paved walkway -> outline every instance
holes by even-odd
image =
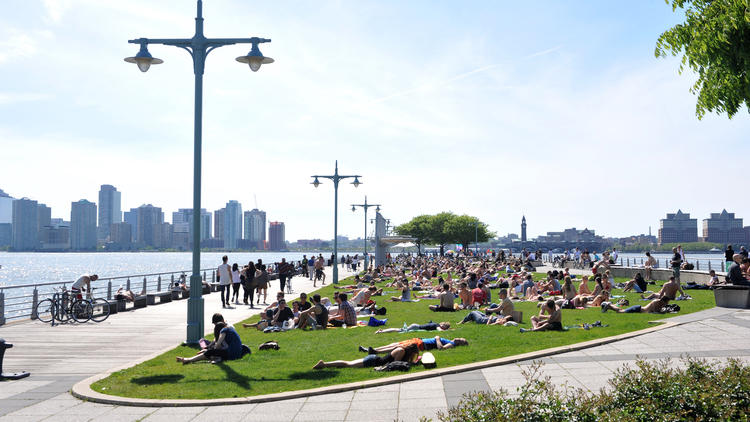
[[[471,391],[503,388],[512,392],[524,382],[522,371],[532,365],[531,361],[427,379],[340,393],[267,403],[212,407],[160,408],[114,406],[83,402],[72,397],[67,391],[76,381],[155,351],[179,341],[184,334],[184,310],[167,312],[170,306],[186,305],[159,305],[127,316],[119,315],[111,317],[111,325],[119,330],[99,330],[97,335],[87,334],[80,342],[80,358],[73,359],[39,348],[51,341],[74,353],[73,342],[62,340],[58,333],[68,329],[70,336],[88,333],[92,326],[50,328],[51,340],[40,325],[19,324],[0,329],[0,333],[10,339],[24,339],[22,345],[9,351],[5,370],[33,370],[32,378],[0,384],[0,416],[0,421],[82,420],[135,421],[194,421],[209,420],[236,421],[367,421],[418,420],[420,416],[434,417],[435,413],[457,403],[462,394]],[[736,357],[750,362],[750,311],[714,308],[701,312],[670,318],[681,325],[618,342],[544,358],[543,372],[558,384],[595,390],[603,387],[616,369],[633,363],[637,356],[650,360],[687,355],[721,361],[729,357]],[[135,315],[153,312],[153,321],[143,327],[131,327]],[[224,312],[232,320],[249,315],[249,311],[243,309]],[[207,296],[207,302],[218,308],[218,295]],[[303,289],[301,278],[296,278],[295,290]],[[119,341],[136,347],[119,347],[112,344]],[[143,329],[126,335],[121,332],[137,328]],[[159,347],[150,345],[159,342]]]

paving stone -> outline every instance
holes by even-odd
[[[347,414],[346,410],[335,410],[331,411],[318,411],[312,412],[308,411],[299,413],[295,416],[293,420],[294,422],[303,421],[318,422],[327,421],[337,421],[337,422],[345,420]]]
[[[397,417],[397,409],[388,409],[374,408],[369,410],[350,410],[346,417],[345,421],[358,422],[393,422]]]

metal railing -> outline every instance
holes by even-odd
[[[699,271],[708,271],[715,270],[717,274],[726,272],[725,259],[691,259],[688,257],[686,261],[694,265],[694,270]],[[619,257],[617,264],[628,267],[643,267],[645,263],[645,259],[643,258]],[[657,265],[653,268],[658,268],[667,269],[671,268],[670,259],[665,258],[663,259],[656,259]],[[571,260],[566,261],[566,266],[570,266],[572,268],[581,268],[571,257]],[[548,254],[543,254],[542,259],[543,262],[551,263],[554,261],[549,258]],[[591,264],[595,263],[592,259]],[[558,257],[563,255],[554,255]]]
[[[53,296],[55,289],[62,288],[68,289],[68,285],[72,285],[75,281],[59,281],[6,286],[0,286],[0,325],[4,325],[8,321],[30,318],[34,319],[38,318],[34,313],[36,306],[40,301]],[[111,300],[120,286],[127,290],[131,290],[140,295],[161,291],[170,290],[176,280],[184,274],[189,278],[192,270],[119,276],[115,277],[101,278],[91,283],[91,287],[97,290],[93,293],[97,297],[101,297]],[[209,281],[213,283],[216,279],[215,269],[201,269],[203,282]]]

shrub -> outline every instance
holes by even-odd
[[[609,382],[609,387],[593,394],[585,390],[568,388],[556,389],[550,378],[541,376],[542,363],[534,363],[524,373],[526,380],[524,385],[516,389],[516,395],[511,397],[506,390],[491,392],[476,392],[465,395],[459,404],[437,415],[438,420],[443,422],[516,421],[717,421],[747,421],[750,413],[750,367],[735,359],[730,359],[722,365],[696,359],[684,358],[682,368],[675,368],[668,359],[654,362],[639,360],[633,368],[624,367],[618,370]]]

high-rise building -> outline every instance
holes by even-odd
[[[720,213],[711,213],[710,218],[703,220],[703,237],[706,242],[710,242],[728,244],[734,244],[743,243],[746,239],[743,227],[743,218],[735,218],[735,213],[728,213],[725,209]]]
[[[13,204],[14,198],[7,194],[0,188],[0,224],[5,224],[3,223],[11,224],[13,215]]]
[[[244,212],[244,238],[250,241],[250,244],[259,249],[263,249],[263,246],[266,239],[266,211],[261,211],[256,208],[252,210]]]
[[[11,246],[12,238],[12,223],[0,223],[0,247],[7,247]]]
[[[38,222],[37,220],[38,229],[41,229],[43,227],[51,225],[51,208],[43,204],[38,204]]]
[[[132,224],[125,222],[115,223],[110,226],[110,243],[115,249],[122,250],[127,250],[132,248]]]
[[[172,246],[173,228],[172,224],[163,222],[162,223],[154,225],[153,231],[154,241],[153,247],[164,249],[173,247]]]
[[[138,234],[137,215],[137,208],[132,208],[128,211],[124,212],[124,222],[130,224],[131,228],[131,243],[138,243],[137,232]]]
[[[66,251],[71,249],[71,223],[63,221],[60,219],[56,218],[51,220],[49,225],[41,227],[39,236],[40,240],[40,245],[39,249],[45,251]]]
[[[242,208],[240,203],[235,200],[230,200],[226,205],[225,210],[224,237],[224,247],[227,249],[237,249],[237,241],[242,238]]]
[[[268,230],[269,244],[270,242],[269,249],[273,251],[279,251],[286,248],[285,235],[285,224],[282,222],[270,222]]]
[[[225,222],[226,208],[215,210],[214,215],[214,238],[219,239],[223,239],[225,234]]]
[[[97,238],[105,241],[110,234],[110,225],[122,222],[121,199],[121,194],[113,185],[101,185],[99,193],[99,204],[98,225]]]
[[[668,213],[665,219],[660,219],[659,240],[659,244],[670,243],[682,243],[695,242],[698,240],[697,235],[697,219],[691,219],[689,213],[684,213],[679,209],[676,213]]]
[[[527,240],[527,233],[526,228],[527,230],[527,225],[526,221],[525,216],[522,216],[521,231],[521,240],[522,242],[526,242]]]
[[[71,249],[77,251],[90,250],[94,250],[97,245],[96,233],[97,215],[97,205],[91,202],[83,199],[71,204],[71,230],[70,235]]]
[[[12,207],[12,232],[11,249],[18,251],[28,251],[35,250],[38,246],[38,213],[39,207],[37,201],[26,198],[13,201]]]
[[[184,222],[182,223],[173,223],[172,228],[172,248],[180,250],[190,250],[192,238],[189,236],[192,231],[192,228],[188,222]],[[192,215],[191,218],[192,221]]]
[[[141,246],[148,246],[157,247],[155,236],[155,226],[160,225],[164,222],[163,213],[161,209],[150,204],[140,206],[137,210],[137,243]]]
[[[182,223],[189,224],[189,244],[192,244],[193,218],[192,220],[193,210],[191,207],[190,209],[180,209],[176,212],[173,212],[173,217],[172,224],[176,226],[177,224]],[[212,214],[201,208],[200,234],[201,232],[200,239],[205,240],[211,238],[212,224]],[[175,231],[177,230],[175,226]]]

